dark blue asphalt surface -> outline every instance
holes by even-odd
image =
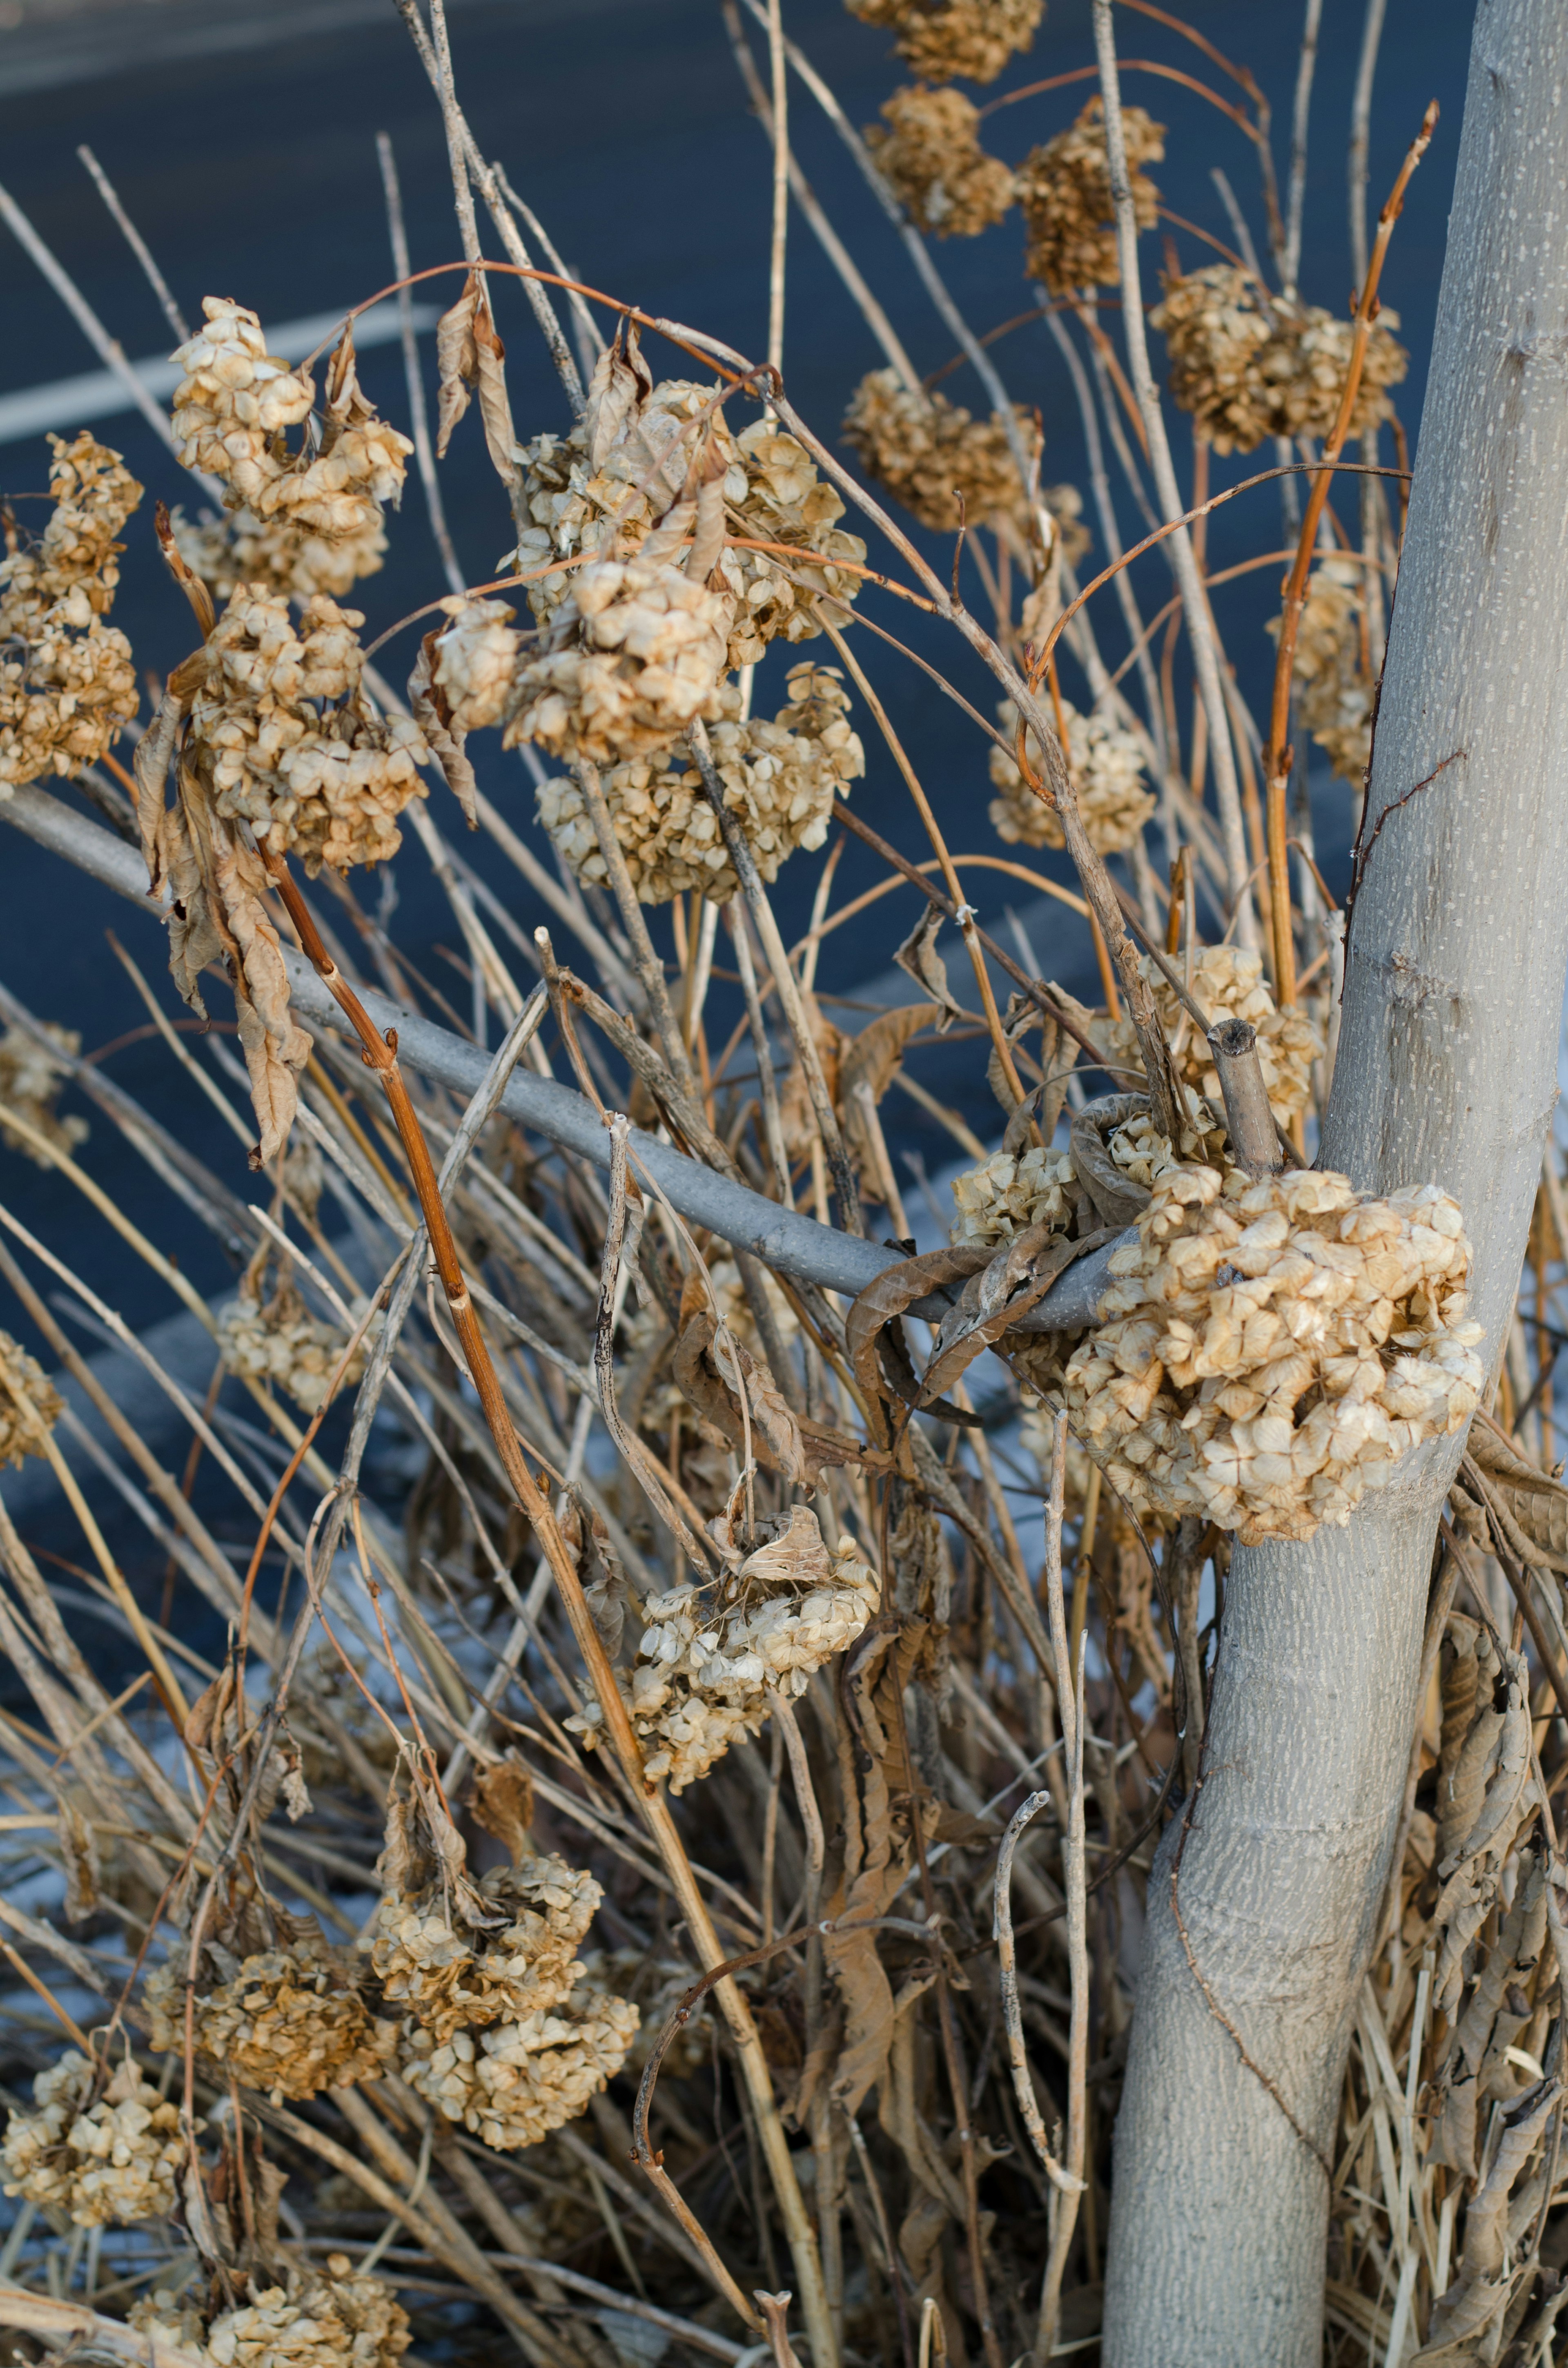
[[[143,9],[148,61],[127,65],[118,17],[113,74],[6,95],[0,43],[0,154],[4,178],[132,355],[160,350],[165,324],[74,155],[78,141],[93,144],[189,313],[209,290],[235,296],[274,322],[359,301],[390,276],[373,135],[391,131],[402,171],[415,266],[449,260],[457,251],[439,120],[390,0],[384,18],[226,53],[159,57],[159,9]],[[716,6],[679,0],[470,0],[453,17],[459,82],[474,127],[585,279],[758,354],[766,345],[767,150],[744,106]],[[1373,210],[1430,96],[1444,107],[1437,140],[1414,186],[1383,287],[1414,354],[1400,407],[1415,439],[1453,171],[1471,13],[1462,0],[1392,0],[1374,108]],[[0,977],[35,1009],[102,1045],[142,1019],[103,935],[112,926],[158,971],[162,948],[130,911],[8,832],[0,832]],[[951,345],[831,130],[796,85],[792,129],[804,166],[922,369],[940,368]],[[1314,108],[1303,293],[1343,311],[1351,277],[1345,208],[1345,143],[1362,0],[1327,0]],[[800,218],[793,219],[786,375],[795,402],[831,438],[855,381],[881,357]],[[1000,852],[986,825],[985,753],[968,725],[915,671],[862,635],[862,655],[915,756],[954,847]],[[100,427],[148,484],[149,501],[132,524],[117,613],[143,667],[165,670],[189,646],[188,617],[154,558],[150,497],[181,498],[181,472],[140,421],[129,416]],[[1172,127],[1160,185],[1174,210],[1227,236],[1209,168],[1223,163],[1264,240],[1250,150],[1220,114],[1168,83],[1130,73],[1126,92]],[[0,1194],[139,1323],[168,1313],[168,1298],[59,1183],[0,1149]],[[24,255],[0,232],[0,393],[95,366],[81,336]],[[787,0],[789,25],[862,123],[902,78],[884,35],[858,24],[835,0]],[[85,1163],[206,1290],[230,1280],[222,1255],[97,1118]],[[1282,181],[1300,10],[1195,0],[1193,19],[1218,46],[1253,67],[1273,100]],[[1047,332],[1031,323],[995,349],[1013,393],[1040,406],[1048,435],[1045,477],[1087,483],[1072,392]],[[472,419],[458,433],[443,483],[462,564],[482,580],[508,540],[506,507]],[[111,1055],[110,1071],[245,1193],[242,1156],[155,1045]],[[936,249],[970,320],[982,331],[1028,308],[1017,217],[982,239]],[[357,589],[371,634],[443,589],[414,481],[385,571]],[[566,409],[520,294],[503,286],[497,300],[519,433],[567,426]],[[397,937],[460,1007],[467,992],[437,950],[459,939],[415,842],[397,860]],[[915,910],[902,893],[825,943],[818,984],[840,995],[881,970]],[[1272,575],[1218,596],[1221,624],[1255,704],[1267,680]],[[1082,66],[1091,56],[1086,0],[1055,0],[1035,48],[999,87]],[[892,768],[867,733],[870,777],[855,793],[858,810],[915,858],[926,852]],[[987,127],[993,146],[1012,159],[1069,121],[1089,85],[1006,109]],[[1216,565],[1267,545],[1278,511],[1268,491],[1216,515],[1210,536]],[[475,747],[483,786],[520,828],[533,828],[528,777],[491,742]],[[943,664],[977,704],[990,705],[990,679],[959,650],[884,603],[880,614]],[[987,1098],[972,1045],[926,1074],[986,1131]],[[1126,16],[1123,50],[1208,73],[1195,51],[1156,25]],[[395,348],[365,356],[363,381],[395,421],[406,407]],[[47,480],[43,447],[0,447],[0,484],[25,494]],[[1034,936],[1044,966],[1085,984],[1085,947],[1072,930]],[[778,890],[787,933],[802,928],[817,866],[797,860]],[[464,847],[530,928],[536,916],[520,882],[477,838]],[[843,895],[878,869],[852,840],[839,875]],[[1207,259],[1196,239],[1175,233],[1184,268]],[[1103,647],[1120,655],[1113,608],[1100,610]],[[978,401],[967,370],[944,382],[956,400]],[[1165,598],[1154,561],[1144,610]]]

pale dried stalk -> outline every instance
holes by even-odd
[[[449,588],[453,595],[462,595],[466,586],[449,534],[429,433],[427,408],[414,321],[412,292],[403,283],[398,290],[401,341],[409,408],[410,428],[428,518]],[[382,180],[394,271],[400,283],[407,282],[411,269],[397,166],[390,136],[382,131],[377,134],[377,148]]]
[[[1086,2140],[1089,1970],[1086,1925],[1086,1883],[1083,1670],[1087,1632],[1079,1637],[1077,1670],[1074,1671],[1062,1574],[1062,1531],[1067,1433],[1065,1417],[1053,1417],[1051,1475],[1047,1508],[1044,1581],[1069,1788],[1069,1822],[1062,1848],[1072,2006],[1068,2068],[1069,2104],[1064,2170],[1075,2186],[1061,2185],[1052,2200],[1051,2235],[1034,2351],[1037,2362],[1048,2361],[1055,2348],[1062,2280],[1083,2191]]]

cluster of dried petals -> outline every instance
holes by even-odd
[[[1365,566],[1352,555],[1334,555],[1321,561],[1312,574],[1299,622],[1293,666],[1299,715],[1303,728],[1328,755],[1334,772],[1358,790],[1363,786],[1369,759],[1373,692],[1362,635],[1365,613]],[[1267,630],[1278,640],[1281,620],[1270,620]]]
[[[65,1408],[40,1364],[8,1334],[0,1330],[0,1466],[10,1463],[19,1467],[28,1454],[44,1455],[46,1440]]]
[[[1071,1213],[1070,1191],[1074,1175],[1070,1155],[1034,1144],[1017,1156],[1000,1151],[953,1179],[951,1190],[957,1214],[949,1237],[955,1246],[997,1247],[1030,1226],[1043,1224],[1065,1232]]]
[[[261,522],[244,507],[222,518],[206,513],[190,521],[177,507],[171,515],[171,529],[180,555],[220,601],[227,600],[242,586],[262,587],[282,596],[306,599],[318,593],[342,599],[357,581],[381,570],[388,541],[380,514],[355,532],[331,537],[306,529],[281,517]]]
[[[1155,809],[1156,800],[1144,784],[1142,750],[1139,740],[1097,709],[1085,716],[1065,699],[1061,704],[1067,729],[1067,757],[1078,794],[1080,813],[1092,845],[1104,855],[1131,848]],[[1057,811],[1028,785],[1015,757],[993,744],[989,756],[990,779],[1001,793],[989,806],[990,819],[999,837],[1010,843],[1061,848],[1066,842]],[[1019,714],[1012,700],[1003,700],[996,711],[1004,733],[1015,746]],[[1026,753],[1038,779],[1044,777],[1043,757],[1031,727],[1026,736]]]
[[[1166,339],[1173,397],[1219,453],[1251,450],[1267,437],[1324,438],[1335,424],[1345,385],[1354,336],[1353,324],[1295,300],[1269,293],[1243,268],[1221,264],[1166,280],[1163,302],[1149,316]],[[1371,325],[1348,434],[1365,436],[1392,415],[1387,390],[1405,376],[1409,356],[1392,335],[1399,316],[1386,308]]]
[[[206,679],[196,695],[191,713],[190,759],[221,817],[245,822],[276,852],[298,851],[309,873],[389,860],[402,841],[395,819],[413,797],[426,794],[417,768],[431,760],[423,735],[406,717],[381,718],[369,712],[361,689],[364,658],[356,634],[364,616],[319,593],[306,601],[297,625],[283,594],[247,585],[235,592],[208,639]]]
[[[1096,95],[1071,127],[1028,153],[1015,176],[1028,233],[1025,271],[1058,297],[1094,287],[1119,285],[1120,272],[1102,98]],[[1153,228],[1156,220],[1160,191],[1140,166],[1163,159],[1165,128],[1134,105],[1122,109],[1130,176],[1139,228]]]
[[[825,837],[835,797],[866,770],[862,743],[846,720],[848,700],[835,670],[803,663],[790,671],[789,703],[772,723],[738,720],[738,695],[725,689],[723,719],[710,725],[709,737],[727,810],[736,818],[764,880],[772,882],[786,858],[798,848],[815,850]],[[639,899],[654,905],[693,888],[718,903],[734,894],[738,884],[721,828],[687,746],[678,742],[665,758],[642,757],[609,769],[601,785]],[[579,789],[571,779],[543,782],[536,795],[540,820],[566,862],[581,880],[602,881],[606,867]]]
[[[971,527],[1006,519],[1028,540],[1038,541],[1032,506],[1024,489],[1001,416],[979,420],[938,393],[911,393],[891,367],[868,373],[858,385],[844,420],[844,437],[869,474],[927,528],[944,533],[955,532],[964,519]],[[1040,430],[1033,415],[1017,405],[1016,414],[1027,450],[1034,457],[1040,449]]]
[[[840,603],[856,599],[866,543],[837,527],[846,507],[799,440],[763,418],[733,437],[721,412],[710,411],[716,390],[683,380],[649,384],[634,347],[612,390],[608,362],[597,372],[588,416],[564,438],[546,433],[523,449],[526,499],[535,524],[519,538],[518,569],[544,569],[528,585],[528,598],[537,623],[549,625],[572,586],[572,572],[550,564],[593,554],[633,556],[683,490],[695,453],[706,438],[723,463],[722,495],[728,534],[717,572],[734,606],[727,628],[726,667],[756,663],[774,637],[798,642],[821,632],[816,601],[825,591]],[[783,552],[743,548],[743,543],[787,545]]]
[[[477,1911],[483,1922],[467,1920],[462,1894],[439,1876],[415,1896],[389,1892],[381,1901],[366,1946],[389,2010],[414,2019],[435,2044],[445,2044],[459,2028],[517,2021],[560,2001],[581,1979],[577,1951],[603,1896],[597,1880],[553,1855],[539,1855],[485,1874],[478,1887]]]
[[[868,24],[896,28],[896,50],[913,72],[926,82],[941,83],[956,77],[989,84],[1002,72],[1011,55],[1028,50],[1044,11],[1045,0],[846,0],[850,12]]]
[[[657,1954],[640,1947],[591,1952],[585,1961],[585,1987],[593,1989],[611,1987],[637,2008],[642,2020],[623,2066],[629,2077],[640,2075],[648,2055],[669,2020],[672,2010],[698,1977],[690,1965],[673,1956]],[[661,2061],[661,2076],[684,2077],[699,2070],[710,2062],[711,2038],[699,2009],[672,2035]]]
[[[449,620],[437,636],[433,678],[445,700],[454,732],[462,734],[497,724],[506,713],[516,679],[521,637],[510,625],[516,610],[495,599],[465,599],[453,595],[441,603]]]
[[[390,2286],[375,2276],[356,2274],[347,2254],[328,2255],[324,2272],[308,2272],[293,2288],[252,2286],[250,2299],[213,2318],[206,2349],[214,2368],[393,2368],[413,2341],[409,2319]]]
[[[84,432],[70,445],[51,435],[51,495],[55,507],[38,544],[25,548],[8,525],[6,559],[0,563],[0,797],[45,774],[70,775],[100,759],[138,710],[139,696],[130,645],[122,632],[103,623],[118,583],[116,534],[141,499],[142,489],[114,453]]]
[[[305,1411],[312,1413],[321,1406],[344,1354],[345,1334],[333,1323],[311,1315],[291,1278],[283,1274],[264,1300],[260,1274],[253,1268],[242,1280],[239,1294],[219,1316],[218,1346],[224,1363],[231,1372],[285,1389]],[[347,1363],[339,1387],[353,1387],[363,1372],[368,1341],[362,1336]]]
[[[53,1105],[69,1073],[63,1062],[51,1056],[51,1047],[70,1057],[79,1053],[81,1040],[77,1032],[49,1022],[40,1031],[11,1026],[0,1038],[0,1102],[14,1110],[51,1144],[67,1155],[88,1136],[87,1121],[74,1115],[60,1117]],[[7,1127],[0,1111],[0,1142],[47,1168],[52,1163],[17,1131]]]
[[[682,1585],[642,1604],[643,1631],[631,1671],[616,1673],[643,1748],[646,1774],[665,1779],[676,1793],[706,1772],[739,1736],[757,1733],[770,1713],[769,1688],[790,1697],[803,1692],[812,1673],[853,1641],[880,1607],[880,1581],[846,1535],[830,1556],[813,1511],[797,1504],[778,1526],[779,1533],[752,1549],[735,1575],[720,1582],[720,1600],[707,1603],[695,1585]],[[596,1702],[566,1723],[590,1745],[597,1743],[604,1714]]]
[[[1484,1375],[1473,1348],[1481,1328],[1464,1320],[1469,1250],[1458,1205],[1436,1186],[1410,1188],[1383,1200],[1360,1194],[1341,1176],[1298,1169],[1255,1184],[1243,1174],[1191,1166],[1159,1177],[1132,1241],[1115,1252],[1098,1325],[1069,1361],[1062,1397],[1077,1432],[1128,1503],[1174,1518],[1193,1513],[1254,1544],[1267,1537],[1306,1539],[1321,1523],[1342,1524],[1366,1491],[1384,1486],[1397,1459],[1422,1441],[1462,1428],[1474,1409]]]
[[[505,746],[532,740],[558,757],[608,767],[665,750],[695,721],[719,715],[732,603],[665,562],[606,560],[590,562],[578,570],[544,637],[541,653],[520,668]]]
[[[194,2026],[197,2048],[244,2084],[270,2093],[275,2103],[375,2078],[386,2071],[392,2027],[377,2024],[364,2003],[352,1961],[308,1930],[285,1946],[236,1959],[207,1943],[195,1996]],[[185,2047],[187,1958],[178,1949],[148,1979],[145,1993],[153,2050],[180,2052]]]
[[[260,582],[283,594],[345,591],[357,575],[379,569],[385,546],[383,506],[400,499],[411,442],[378,417],[358,389],[349,352],[335,355],[319,439],[307,436],[290,451],[285,432],[308,421],[315,403],[314,381],[267,352],[256,315],[230,299],[204,298],[205,325],[174,357],[185,372],[174,397],[173,425],[180,461],[224,482],[226,508],[240,514],[232,542],[185,527],[183,539],[190,563],[212,583]],[[263,565],[256,575],[239,575],[241,547],[255,539]]]
[[[1249,1022],[1256,1031],[1259,1063],[1271,1106],[1283,1121],[1305,1108],[1310,1094],[1312,1064],[1324,1054],[1323,1032],[1299,1006],[1278,1010],[1264,975],[1261,954],[1225,945],[1198,949],[1192,956],[1190,991],[1213,1025],[1233,1017]],[[1216,1110],[1222,1106],[1219,1079],[1208,1042],[1171,986],[1145,955],[1141,963],[1181,1078],[1203,1095]],[[1124,1019],[1106,1029],[1107,1048],[1130,1069],[1137,1070],[1141,1057],[1131,1022]]]
[[[916,227],[941,236],[973,236],[1002,220],[1017,197],[1017,184],[1010,167],[984,152],[978,134],[979,112],[971,102],[952,89],[928,89],[918,85],[895,92],[881,108],[887,128],[869,127],[864,137],[879,168]]]
[[[451,2122],[460,2123],[493,2149],[509,2151],[531,2146],[580,2114],[624,2065],[641,2021],[638,2008],[625,1998],[581,1987],[552,2006],[479,2031],[458,2029],[443,2043],[422,2032],[399,2061],[402,2078]]]
[[[101,2066],[74,2049],[35,2078],[33,2110],[13,2110],[0,2148],[0,2171],[7,2196],[19,2196],[81,2226],[125,2226],[169,2214],[176,2202],[178,2177],[187,2153],[176,2102],[163,2099],[129,2055],[105,2082]]]

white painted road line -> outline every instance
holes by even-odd
[[[52,430],[68,431],[93,421],[134,409],[133,400],[121,379],[109,370],[88,372],[0,396],[0,445]],[[342,315],[324,313],[290,322],[266,331],[267,349],[286,359],[305,354],[337,332]],[[355,344],[362,348],[392,341],[401,334],[396,306],[388,300],[356,319]],[[136,374],[156,400],[171,396],[182,375],[178,364],[160,356],[132,363]],[[439,315],[435,306],[415,304],[413,314],[416,330],[432,328]]]

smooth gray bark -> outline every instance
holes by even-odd
[[[1369,814],[1385,815],[1353,914],[1342,1029],[1323,1160],[1372,1190],[1436,1179],[1460,1200],[1474,1250],[1473,1304],[1494,1367],[1511,1308],[1551,1107],[1568,941],[1568,11],[1551,0],[1483,0],[1478,12],[1436,341],[1377,738]],[[1304,2143],[1206,2003],[1171,1909],[1172,1826],[1153,1873],[1128,2074],[1118,2130],[1103,2359],[1113,2368],[1307,2368],[1320,2359],[1327,2183],[1314,2149],[1329,2149],[1348,2041],[1403,1794],[1436,1517],[1460,1451],[1449,1440],[1413,1456],[1388,1492],[1308,1543],[1239,1553],[1233,1563],[1205,1762],[1180,1868],[1179,1905],[1195,1960],[1215,1998],[1312,2142]],[[1396,813],[1393,805],[1458,750],[1466,751]]]

